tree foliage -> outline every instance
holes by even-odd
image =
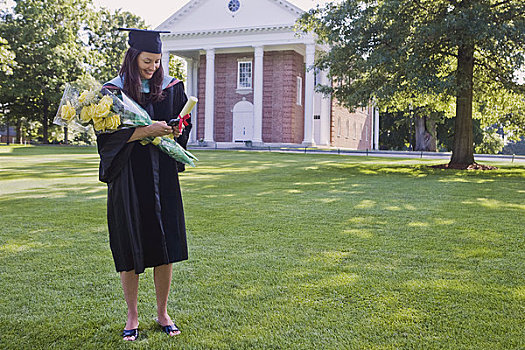
[[[132,27],[145,28],[144,21],[137,16],[120,10],[114,12],[104,9],[96,9],[90,0],[15,0],[15,6],[1,12],[0,19],[0,36],[6,40],[16,56],[16,64],[12,69],[12,75],[8,76],[0,68],[0,77],[3,83],[0,92],[0,104],[4,105],[10,113],[7,117],[11,123],[17,123],[17,129],[33,127],[37,120],[41,126],[42,141],[47,142],[50,136],[48,127],[57,128],[51,124],[65,84],[80,79],[92,77],[101,82],[107,81],[118,73],[126,47],[127,33],[118,31],[118,27]]]
[[[15,55],[10,49],[6,40],[0,37],[0,72],[2,72],[6,75],[11,75],[13,72],[13,68],[15,65]],[[1,84],[0,87],[1,89]]]
[[[335,85],[323,87],[322,91],[332,93],[348,107],[365,106],[372,100],[386,108],[403,111],[410,104],[455,116],[456,121],[452,165],[466,165],[474,162],[473,151],[472,115],[498,119],[502,114],[496,115],[490,112],[497,106],[514,122],[523,120],[523,96],[525,87],[519,83],[516,73],[525,66],[525,2],[521,0],[348,0],[315,8],[304,15],[298,23],[304,31],[314,30],[320,41],[331,45],[331,50],[317,59],[316,66],[322,69],[328,69]],[[507,96],[507,101],[501,101],[501,96]],[[515,102],[508,105],[508,99]]]
[[[27,117],[31,114],[39,116],[43,127],[43,139],[47,141],[48,126],[53,102],[59,100],[62,83],[82,73],[84,69],[83,63],[87,52],[80,44],[77,34],[81,28],[82,22],[82,15],[86,10],[88,3],[83,0],[17,0],[13,12],[5,14],[1,28],[2,36],[7,39],[16,54],[17,67],[13,71],[13,76],[6,80],[7,89],[2,89],[2,97],[12,111],[25,112]]]
[[[475,148],[476,153],[487,154],[497,154],[501,152],[504,147],[504,143],[503,139],[493,128],[484,132],[482,142],[478,145]]]
[[[180,58],[174,55],[170,55],[169,62],[169,75],[182,81],[186,81],[185,65],[183,60]]]
[[[13,68],[16,64],[15,60],[15,55],[10,49],[6,40],[0,37],[0,74],[5,77],[13,74]],[[9,124],[7,119],[5,116],[6,106],[0,103],[0,123],[6,124],[6,130],[10,129],[9,128]],[[2,86],[5,80],[0,80],[0,94],[2,90]],[[0,124],[2,128],[5,126]],[[9,137],[7,142],[9,143]]]
[[[86,27],[87,43],[90,49],[90,74],[99,81],[104,82],[110,80],[118,74],[127,48],[128,31],[119,31],[118,28],[135,28],[146,29],[146,24],[141,18],[129,12],[118,10],[113,12],[104,8],[92,13],[89,17],[89,25]]]

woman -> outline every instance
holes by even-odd
[[[179,135],[179,130],[168,125],[167,121],[178,116],[187,100],[182,82],[164,75],[161,63],[161,44],[159,32],[133,29],[129,29],[129,45],[118,77],[103,85],[117,94],[124,92],[142,106],[156,122],[149,126],[123,130],[99,135],[97,141],[100,158],[100,180],[108,184],[108,202],[107,211],[110,245],[116,268],[120,275],[128,310],[126,323],[123,333],[123,340],[133,341],[138,338],[138,322],[137,301],[139,275],[148,267],[153,267],[157,302],[157,322],[166,334],[172,337],[181,333],[167,313],[167,304],[172,275],[172,263],[188,259],[183,208],[178,178],[177,162],[151,144],[142,145],[139,141],[146,137],[165,136],[172,134],[185,144],[190,127],[184,130],[183,135]]]

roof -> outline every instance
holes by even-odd
[[[228,11],[228,0],[191,0],[156,28],[156,30],[167,30],[172,32],[166,36],[185,36],[199,34],[210,34],[263,31],[288,30],[293,30],[296,21],[305,11],[285,0],[239,0],[241,5],[239,11],[233,12]]]

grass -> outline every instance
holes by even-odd
[[[525,167],[499,164],[500,170],[483,172],[441,170],[425,167],[437,161],[317,155],[217,151],[195,152],[201,162],[181,176],[188,232],[190,260],[176,265],[168,309],[183,333],[175,339],[169,339],[154,326],[155,300],[151,269],[144,274],[139,290],[140,340],[133,344],[123,343],[119,335],[125,323],[125,306],[109,248],[105,215],[106,187],[97,181],[98,159],[95,148],[53,147],[0,147],[0,348],[9,349],[359,349],[525,349]]]

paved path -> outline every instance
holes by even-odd
[[[442,159],[450,160],[451,156],[451,152],[421,152],[399,151],[352,150],[344,149],[322,149],[318,148],[276,147],[203,147],[190,146],[189,150],[237,150],[263,152],[307,153],[310,154],[336,154],[358,156],[387,157],[398,158]],[[525,164],[525,156],[521,155],[497,155],[475,154],[475,160],[478,162],[482,161],[499,162],[504,162]]]

